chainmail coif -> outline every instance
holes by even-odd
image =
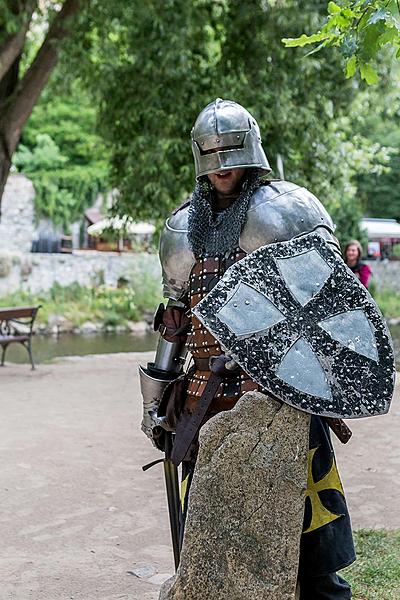
[[[190,246],[194,254],[200,256],[222,256],[230,252],[238,246],[241,232],[246,220],[249,201],[255,190],[262,182],[259,169],[248,169],[243,183],[241,192],[237,199],[227,208],[221,212],[213,212],[212,205],[214,190],[207,177],[201,177],[197,182],[191,198],[188,219],[188,238]]]

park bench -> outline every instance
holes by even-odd
[[[2,349],[1,366],[4,366],[5,354],[9,345],[13,343],[21,343],[27,349],[31,363],[32,369],[35,369],[32,352],[32,345],[33,327],[36,316],[41,305],[34,307],[14,307],[0,308],[0,345]]]

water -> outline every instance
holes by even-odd
[[[50,360],[56,357],[77,355],[82,356],[90,354],[104,354],[120,352],[142,352],[154,350],[157,345],[158,333],[150,333],[143,336],[135,336],[129,333],[123,334],[106,333],[108,334],[77,335],[71,334],[63,334],[57,338],[52,336],[42,336],[38,335],[33,338],[33,353],[35,362],[39,364]],[[7,362],[28,363],[28,352],[19,344],[13,344],[8,348],[6,358]],[[390,327],[395,349],[397,369],[400,369],[400,325]]]
[[[150,333],[143,336],[135,336],[128,333],[123,334],[106,333],[102,334],[79,335],[69,334],[63,334],[58,337],[47,335],[46,336],[38,335],[34,336],[32,344],[33,348],[33,356],[36,364],[44,363],[56,357],[69,356],[82,356],[90,354],[105,354],[123,352],[142,352],[154,350],[157,344],[158,334],[154,333]],[[25,363],[29,363],[28,352],[21,344],[11,344],[7,350],[6,358],[6,362]]]

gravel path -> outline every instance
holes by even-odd
[[[0,531],[2,542],[0,556],[1,600],[156,600],[161,582],[173,572],[173,565],[161,465],[143,474],[140,466],[160,456],[140,431],[141,405],[138,392],[137,365],[150,359],[149,354],[119,354],[66,359],[54,364],[42,365],[34,373],[25,365],[8,365],[0,370],[1,395],[0,454],[1,483],[0,490]],[[353,422],[354,437],[347,447],[338,447],[338,459],[355,527],[377,527],[400,528],[400,513],[398,509],[400,494],[400,404],[397,399],[389,416]]]

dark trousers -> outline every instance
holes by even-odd
[[[341,577],[335,573],[331,573],[323,576],[309,577],[299,576],[300,590],[300,600],[350,600],[352,597],[350,585]]]

